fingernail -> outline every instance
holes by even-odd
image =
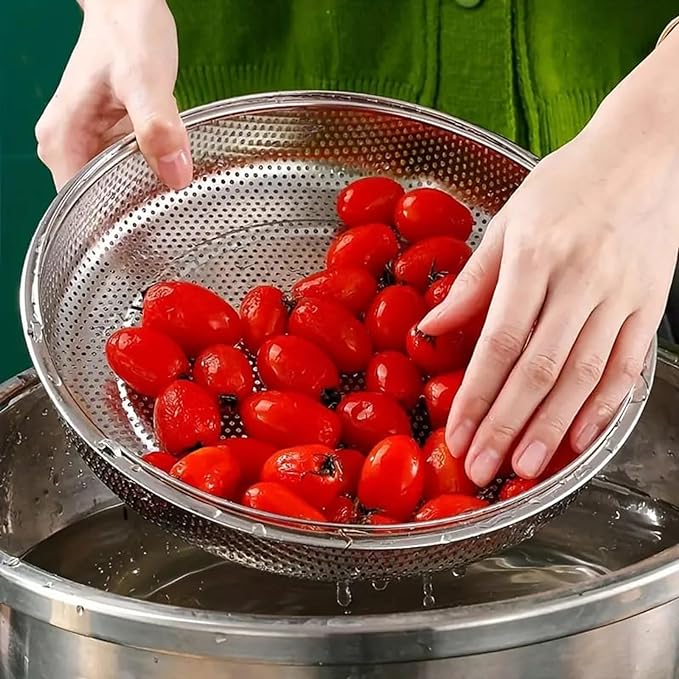
[[[517,458],[514,465],[515,470],[519,476],[526,478],[534,478],[538,476],[547,461],[547,448],[545,444],[539,441],[534,441],[529,444]]]
[[[186,187],[192,180],[192,164],[187,152],[183,149],[173,153],[160,157],[158,161],[158,170],[161,180],[171,188],[176,189],[181,189]]]
[[[599,428],[594,423],[590,423],[583,426],[575,437],[574,443],[577,450],[577,452],[582,452],[594,442],[599,433]]]
[[[466,453],[473,438],[476,428],[475,424],[471,419],[466,419],[461,422],[453,429],[451,433],[446,436],[446,443],[453,457],[458,458],[463,457]]]
[[[470,472],[470,478],[478,487],[484,487],[493,480],[501,463],[503,456],[497,451],[493,449],[485,449],[475,457],[471,465]]]

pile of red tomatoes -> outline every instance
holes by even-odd
[[[242,299],[238,311],[213,291],[187,281],[158,282],[145,293],[140,326],[118,330],[107,340],[106,353],[111,370],[133,391],[154,401],[153,420],[159,451],[143,455],[145,461],[198,489],[256,509],[293,518],[333,523],[380,525],[445,518],[484,507],[490,500],[511,498],[537,483],[509,477],[491,493],[478,488],[465,476],[463,459],[453,457],[446,445],[442,428],[480,331],[480,322],[433,339],[416,328],[425,314],[444,299],[472,251],[466,243],[474,225],[470,211],[451,195],[432,187],[407,191],[387,177],[366,177],[350,184],[338,194],[337,210],[344,227],[327,250],[325,269],[301,279],[285,291],[266,285],[253,288]],[[223,437],[223,420],[239,417],[246,437]],[[573,458],[563,451],[550,468],[550,474]]]

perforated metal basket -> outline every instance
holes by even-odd
[[[291,520],[285,521],[197,492],[140,461],[139,455],[155,447],[148,408],[114,380],[104,361],[104,341],[114,329],[137,321],[141,292],[160,279],[183,278],[209,286],[236,304],[251,286],[271,282],[285,289],[303,275],[322,268],[324,252],[337,226],[334,209],[336,192],[354,177],[376,173],[394,176],[406,186],[437,185],[453,192],[472,208],[476,223],[470,244],[477,245],[486,225],[536,163],[534,158],[509,142],[452,118],[419,107],[379,98],[338,93],[307,92],[245,97],[203,107],[186,114],[197,176],[191,186],[182,192],[167,192],[151,174],[132,139],[125,140],[96,158],[56,198],[40,224],[26,260],[22,294],[23,321],[32,358],[49,395],[73,433],[73,441],[96,474],[133,509],[177,535],[224,558],[264,570],[307,578],[335,581],[399,577],[456,567],[526,538],[565,507],[576,491],[617,452],[639,417],[653,376],[655,347],[649,353],[639,389],[626,400],[611,426],[579,461],[521,498],[495,505],[479,513],[412,527],[309,527]],[[238,421],[226,422],[230,435],[240,434]]]

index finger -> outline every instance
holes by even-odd
[[[466,453],[479,426],[489,411],[517,361],[521,355],[544,303],[547,290],[547,273],[540,269],[534,269],[530,274],[524,273],[526,269],[521,266],[520,257],[509,263],[505,257],[501,264],[498,284],[493,294],[486,321],[459,390],[455,396],[446,429],[446,441],[453,455],[460,457]]]

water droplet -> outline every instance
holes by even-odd
[[[141,467],[140,465],[135,463],[130,466],[130,470],[135,473],[141,471]]]
[[[27,329],[28,334],[34,342],[41,342],[43,338],[43,328],[41,323],[38,320],[34,319],[29,322],[28,331]]]
[[[0,563],[5,566],[10,568],[14,568],[19,566],[21,562],[19,558],[15,556],[10,556],[6,558]]]
[[[371,583],[372,588],[376,591],[382,591],[386,590],[389,584],[389,580],[373,580]]]
[[[47,377],[49,381],[53,383],[53,384],[58,387],[63,385],[62,381],[60,377],[49,372],[47,372]]]
[[[84,614],[84,607],[80,605],[77,605],[76,608],[76,612],[78,616],[83,616]]]
[[[15,434],[15,444],[18,446],[22,444],[24,439],[23,434],[19,431],[18,430]]]
[[[436,602],[433,591],[433,585],[432,578],[431,574],[427,574],[423,576],[423,607],[430,608],[434,606]]]
[[[44,408],[41,412],[41,414],[43,417],[47,417],[49,414],[49,412],[48,408]]]
[[[456,578],[460,577],[464,577],[466,573],[466,568],[465,566],[461,566],[459,567],[451,569],[451,573],[452,577]]]
[[[251,530],[253,535],[261,537],[266,537],[267,531],[264,525],[260,523],[255,523]]]
[[[43,584],[43,587],[50,589],[53,587],[53,583],[52,581],[48,581]]]
[[[337,604],[343,608],[348,608],[352,601],[352,595],[350,583],[347,581],[342,582],[338,582],[336,588],[336,598]]]
[[[217,636],[215,639],[215,643],[218,644],[223,644],[227,642],[228,640],[228,638],[224,636]]]

